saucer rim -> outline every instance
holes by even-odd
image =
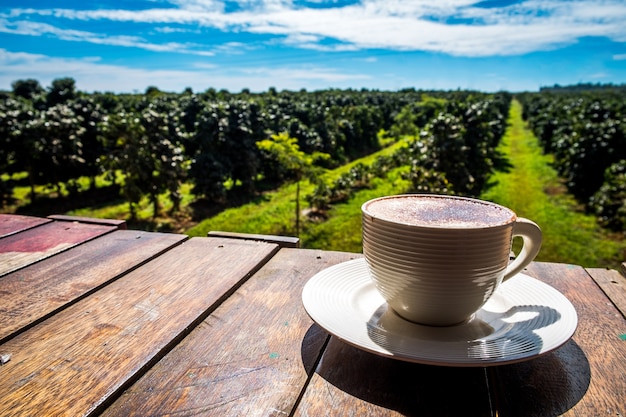
[[[556,322],[561,322],[567,332],[559,339],[553,340],[548,347],[542,347],[539,352],[531,351],[524,354],[517,353],[493,358],[469,358],[461,360],[457,358],[447,359],[439,356],[435,358],[417,354],[411,355],[401,352],[388,351],[388,346],[377,349],[353,340],[348,335],[352,332],[338,331],[325,323],[327,321],[320,318],[314,304],[309,299],[309,292],[319,290],[316,286],[321,278],[329,274],[341,273],[342,269],[355,264],[361,264],[356,266],[366,268],[363,273],[367,273],[367,266],[365,258],[357,258],[328,267],[312,276],[305,284],[302,291],[302,302],[305,310],[309,317],[329,334],[358,349],[380,356],[402,361],[428,365],[456,367],[484,367],[504,365],[522,362],[537,358],[560,348],[572,338],[578,326],[578,316],[576,310],[570,301],[559,291],[550,285],[520,272],[506,281],[515,285],[517,276],[523,277],[527,283],[531,281],[535,285],[544,286],[560,298],[560,306],[547,306],[554,308],[560,315]],[[363,283],[358,282],[356,288],[344,290],[346,297],[372,284],[363,279]],[[355,309],[351,309],[353,316],[358,316]],[[432,340],[428,343],[444,343]],[[499,293],[501,289],[497,289],[494,295]],[[402,337],[402,335],[395,334],[394,337]],[[361,321],[366,327],[367,321]],[[514,306],[522,306],[522,304],[514,304]],[[537,329],[530,329],[527,333]],[[565,319],[564,313],[568,313]]]

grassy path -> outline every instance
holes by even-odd
[[[626,258],[626,243],[611,235],[598,226],[594,217],[584,214],[580,206],[566,191],[551,165],[552,159],[550,155],[543,155],[537,139],[526,127],[521,117],[521,106],[518,101],[513,101],[509,116],[509,127],[500,145],[499,149],[512,166],[510,170],[496,173],[492,178],[493,185],[480,197],[512,208],[520,216],[534,220],[542,228],[544,235],[544,243],[537,259],[543,261],[571,263],[591,267],[608,267],[617,268],[620,262]]]
[[[216,230],[260,234],[295,235],[295,184],[286,184],[275,191],[267,193],[261,198],[242,206],[226,209],[215,216],[205,220],[185,232],[192,236],[206,236],[207,231]],[[345,204],[339,204],[328,213],[328,218],[322,222],[310,221],[301,216],[302,228],[300,235],[301,245],[306,248],[322,248],[326,250],[335,250],[355,252],[361,252],[361,223],[360,205],[369,199],[383,194],[397,194],[406,188],[406,183],[394,175],[384,180],[376,179],[376,187],[372,190],[363,190],[359,192]],[[402,143],[398,143],[376,153],[345,165],[326,174],[328,180],[336,179],[359,162],[369,166],[379,155],[392,155]],[[307,181],[301,181],[301,208],[309,206],[304,197],[313,191],[314,187]]]

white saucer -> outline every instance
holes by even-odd
[[[302,298],[305,309],[312,319],[331,334],[356,347],[375,354],[401,360],[419,363],[450,366],[483,366],[498,365],[528,360],[558,348],[570,339],[577,327],[577,314],[573,306],[560,292],[550,286],[523,274],[519,274],[502,284],[488,302],[466,323],[448,327],[435,327],[416,324],[401,318],[390,309],[371,281],[365,259],[361,258],[336,265],[319,272],[308,281],[303,289]]]

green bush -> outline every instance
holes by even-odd
[[[598,217],[601,224],[614,230],[621,231],[626,229],[626,160],[622,160],[610,166],[605,172],[603,185],[600,188],[591,198],[589,204]]]

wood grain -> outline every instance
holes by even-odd
[[[301,291],[306,281],[315,273],[331,265],[360,256],[355,254],[306,250],[282,249],[279,253],[216,310],[178,346],[158,363],[102,415],[107,416],[187,415],[202,416],[289,416],[319,356],[327,337],[308,317],[301,303]]]
[[[0,344],[13,334],[37,323],[51,314],[89,294],[95,290],[181,242],[188,237],[181,235],[122,230],[108,234],[63,252],[45,262],[39,262],[0,278]]]
[[[283,236],[260,234],[239,233],[220,231],[208,231],[208,237],[223,237],[236,239],[253,240],[275,243],[282,247],[291,248],[296,248],[300,247],[300,242],[298,237],[287,236]]]
[[[337,339],[332,337],[305,393],[296,411],[295,416],[360,416],[383,417],[394,416],[491,416],[489,393],[484,368],[459,368],[428,366],[394,360],[377,356],[355,348]]]
[[[619,336],[626,333],[626,321],[582,267],[561,264],[533,263],[528,269],[527,274],[538,278],[559,290],[571,301],[578,313],[579,324],[573,339],[561,348],[536,360],[494,368],[490,373],[490,385],[494,390],[494,404],[500,416],[551,416],[564,415],[581,416],[604,415],[626,415],[624,365],[626,361],[626,344]]]
[[[111,219],[105,219],[88,217],[80,216],[58,215],[49,215],[48,218],[59,221],[77,222],[91,224],[96,224],[113,226],[118,229],[123,230],[127,229],[127,225],[125,220]]]
[[[597,284],[621,312],[624,317],[626,317],[626,278],[616,271],[614,270],[598,268],[588,268],[587,271]]]
[[[580,323],[572,340],[553,352],[523,363],[487,368],[434,367],[397,361],[364,352],[328,335],[307,316],[301,302],[302,287],[313,274],[336,263],[363,256],[359,254],[283,248],[271,243],[213,237],[185,240],[187,236],[117,230],[115,225],[80,224],[72,220],[43,223],[0,238],[0,270],[6,268],[0,282],[0,415],[4,417],[37,415],[54,416],[203,416],[457,416],[626,416],[626,323],[624,305],[626,280],[615,271],[560,264],[532,263],[525,272],[558,289],[575,305]],[[7,270],[2,259],[14,264]]]
[[[277,245],[212,238],[192,238],[28,330],[0,345],[0,351],[11,356],[11,360],[3,365],[0,374],[0,416],[82,416],[95,414],[114,396],[126,387],[181,340],[188,332],[204,319],[243,282],[275,253]]]
[[[52,220],[28,216],[9,214],[0,214],[0,238],[5,237],[49,222]]]
[[[0,239],[0,276],[56,254],[82,243],[115,230],[115,227],[110,226],[63,222],[50,222]]]

